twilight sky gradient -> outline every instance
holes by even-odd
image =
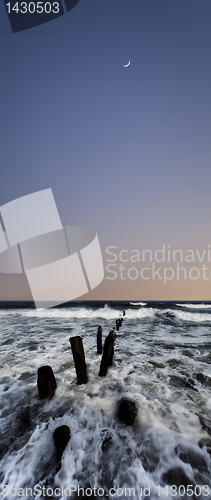
[[[123,249],[158,249],[169,244],[172,249],[197,249],[201,252],[211,244],[210,229],[211,207],[211,100],[210,96],[211,82],[211,5],[209,0],[80,0],[77,6],[67,14],[51,22],[24,32],[13,34],[2,2],[0,6],[1,122],[1,162],[0,205],[30,193],[51,187],[63,224],[90,226],[96,228],[104,257],[108,257],[105,248],[114,245],[119,253]],[[206,281],[200,273],[200,279],[170,280],[166,285],[159,279],[144,281],[140,278],[132,280],[109,280],[105,278],[101,285],[83,298],[150,300],[211,300],[211,276]],[[29,298],[25,281],[16,277],[11,290],[12,276],[0,275],[0,300]],[[204,262],[211,271],[211,265],[206,254],[202,263],[190,263],[195,267],[201,267]],[[141,269],[142,263],[133,262],[126,265]],[[130,58],[131,66],[123,68]]]

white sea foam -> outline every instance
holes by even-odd
[[[211,315],[209,314],[202,313],[196,312],[193,313],[189,312],[175,310],[174,313],[176,317],[183,321],[187,321],[199,323],[207,322],[211,323]]]
[[[179,303],[176,303],[176,307],[177,306],[190,309],[211,309],[211,304],[197,303],[199,304],[193,303],[187,303],[183,304]]]
[[[130,302],[131,305],[137,306],[141,305],[139,306],[144,306],[148,304],[145,302]]]
[[[116,336],[114,362],[106,377],[99,377],[100,356],[96,355],[96,336],[98,322],[103,327],[103,340],[122,311],[107,305],[98,309],[79,304],[72,309],[64,308],[44,311],[28,310],[5,311],[1,318],[2,352],[0,362],[1,379],[0,426],[5,453],[1,459],[2,483],[17,488],[32,487],[37,484],[55,487],[74,485],[84,487],[88,482],[92,487],[117,488],[134,487],[136,500],[143,500],[142,487],[151,486],[151,500],[158,500],[158,485],[162,485],[160,499],[165,500],[163,475],[170,469],[181,468],[194,484],[198,481],[194,467],[179,458],[177,449],[183,449],[187,456],[197,456],[199,465],[204,463],[200,481],[210,485],[210,458],[206,448],[200,449],[198,445],[199,440],[208,436],[205,428],[209,429],[211,392],[210,381],[210,352],[208,346],[210,335],[210,314],[149,307],[127,308],[122,326]],[[69,340],[73,335],[82,335],[89,377],[89,384],[78,386]],[[57,382],[57,391],[51,400],[39,400],[37,389],[37,368],[46,364],[52,366]],[[117,402],[124,396],[128,396],[136,402],[138,409],[138,416],[133,426],[129,427],[116,419]],[[60,470],[56,470],[55,453],[53,441],[53,432],[58,425],[69,425],[71,438],[63,454]],[[31,418],[29,428],[21,427],[21,411],[28,409]],[[15,499],[12,495],[5,497],[10,500]],[[124,498],[131,498],[128,493]]]
[[[115,320],[122,316],[122,310],[117,308],[113,309],[109,306],[105,306],[105,307],[97,309],[93,309],[84,307],[73,307],[70,309],[66,308],[42,309],[21,310],[19,315],[28,318],[34,318],[45,319],[45,318],[62,320],[63,319],[74,319],[97,320],[101,319],[106,320]],[[155,312],[155,309],[142,307],[138,309],[126,309],[126,317],[134,320],[154,316]],[[5,312],[3,315],[5,316]]]

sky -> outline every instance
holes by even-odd
[[[96,289],[81,298],[87,299],[180,300],[211,300],[211,266],[209,258],[211,198],[210,194],[211,178],[211,98],[211,34],[210,29],[211,7],[210,0],[80,0],[70,12],[53,21],[18,33],[12,33],[3,1],[0,5],[1,128],[0,139],[1,160],[0,165],[0,206],[19,197],[47,188],[52,189],[63,225],[92,226],[97,231],[104,260],[105,278]],[[25,277],[0,274],[0,300],[31,298]],[[156,261],[155,251],[164,248],[166,253],[168,245],[172,250],[181,249],[186,268],[187,278],[176,277],[176,262],[167,262],[166,254],[160,264]],[[139,275],[144,265],[142,252],[146,248],[153,252],[146,280]],[[140,251],[140,261],[123,263],[119,255],[122,250],[128,250],[127,258],[134,249]],[[164,267],[172,267],[175,275],[164,284]],[[108,253],[108,247],[113,247],[117,256],[114,267],[108,267],[112,258]],[[154,277],[151,269],[153,263],[162,270]],[[189,249],[193,250],[192,261],[185,261]],[[119,269],[121,265],[127,266],[123,280]],[[123,67],[130,59],[131,63],[127,69]],[[206,273],[201,269],[203,264],[207,267]],[[127,273],[132,266],[135,270]],[[192,267],[197,269],[189,274]],[[198,259],[197,249],[202,260]]]

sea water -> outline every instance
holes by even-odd
[[[148,499],[196,498],[205,499],[211,497],[210,453],[211,443],[211,304],[171,303],[117,302],[101,303],[75,302],[63,307],[44,310],[37,310],[27,305],[20,307],[7,307],[3,304],[0,310],[1,370],[0,391],[0,490],[2,498],[59,498]],[[98,325],[102,326],[103,340],[123,314],[124,309],[126,314],[116,337],[113,364],[105,377],[98,377],[101,358],[97,353],[96,338]],[[83,341],[89,380],[86,385],[78,385],[69,338],[80,334]],[[37,388],[37,369],[44,365],[51,365],[57,382],[57,389],[52,399],[40,400]],[[138,414],[133,425],[128,426],[117,419],[118,402],[125,396],[137,403]],[[53,435],[54,430],[61,425],[69,425],[71,437],[58,464],[56,456]]]

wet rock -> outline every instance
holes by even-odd
[[[211,387],[211,378],[201,373],[195,373],[194,376],[196,377],[197,381],[206,386]]]
[[[127,425],[133,425],[135,418],[137,417],[138,411],[136,404],[134,401],[127,398],[122,398],[118,405],[117,418],[123,422]]]
[[[154,455],[147,455],[147,454],[143,452],[139,454],[139,459],[141,460],[143,468],[148,472],[154,472],[159,462],[159,457],[157,457]]]
[[[150,360],[150,361],[147,362],[149,363],[156,367],[156,368],[160,368],[161,369],[165,368],[165,365],[157,362],[155,361]]]
[[[211,427],[210,422],[204,415],[202,418],[202,415],[198,415],[201,426],[204,431],[206,431],[211,437]]]
[[[102,445],[102,451],[104,451],[108,446],[112,444],[112,441],[113,437],[112,432],[108,429],[102,429],[101,433]]]
[[[181,460],[185,463],[186,463],[190,464],[193,469],[197,469],[199,472],[204,473],[209,473],[207,465],[205,459],[198,453],[193,450],[189,450],[182,448],[184,447],[177,446],[175,450],[180,459]]]
[[[207,451],[211,456],[211,438],[202,438],[199,442],[198,444],[200,448],[203,448],[205,446],[207,447]]]
[[[54,443],[57,450],[57,452],[60,458],[61,458],[66,446],[70,439],[70,430],[68,426],[67,425],[63,425],[56,428],[53,434]]]
[[[202,438],[199,442],[199,444],[198,442],[200,448],[202,448],[203,446],[207,446],[205,447],[210,448],[211,446],[211,438]]]
[[[140,442],[137,445],[137,455],[140,460],[141,460],[142,464],[142,465],[147,472],[153,472],[156,468],[160,460],[160,450],[158,444],[154,439],[154,435],[151,431],[147,431],[141,438]]]
[[[13,444],[14,442],[14,438],[13,436],[6,439],[4,438],[0,439],[0,461],[2,458],[8,451]]]
[[[176,359],[170,359],[165,362],[172,368],[176,368],[176,369],[179,367],[177,366],[181,364],[181,361],[175,358]]]
[[[166,484],[171,485],[175,485],[178,487],[181,485],[185,485],[183,486],[187,487],[187,485],[191,484],[191,479],[187,477],[183,469],[179,467],[175,467],[174,469],[170,469],[165,473],[162,476],[162,481]]]
[[[37,385],[39,393],[40,398],[42,398],[53,397],[55,393],[57,386],[54,374],[52,368],[49,366],[43,366],[38,369],[38,376]]]
[[[27,407],[21,407],[20,411],[17,417],[18,422],[20,431],[28,430],[29,426],[30,428],[31,421],[30,408],[29,406]]]
[[[174,387],[185,388],[183,387],[188,388],[195,390],[197,389],[193,386],[194,382],[192,379],[186,379],[179,376],[173,375],[171,376],[170,377],[170,381],[171,385],[176,386]]]

